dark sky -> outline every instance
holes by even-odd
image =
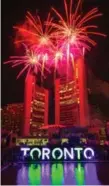
[[[16,51],[14,47],[13,41],[14,35],[13,29],[13,25],[20,23],[24,20],[26,12],[28,10],[34,14],[37,11],[41,15],[42,19],[46,16],[48,11],[49,11],[51,6],[60,9],[58,10],[62,10],[63,6],[63,0],[2,0],[2,85],[2,105],[4,105],[8,103],[17,102],[23,102],[24,88],[24,76],[22,76],[17,80],[16,81],[16,76],[20,69],[21,68],[16,68],[12,69],[9,65],[3,65],[3,61],[4,61],[8,60],[10,55],[15,55]],[[108,58],[109,52],[109,36],[106,37],[108,38],[103,38],[96,36],[98,37],[94,37],[98,44],[95,48],[92,48],[91,52],[86,55],[86,62],[96,76],[101,79],[109,82],[109,56]],[[109,34],[109,0],[83,0],[83,12],[87,12],[88,11],[92,8],[97,6],[104,15],[101,17],[93,21],[99,26],[99,31],[104,33]]]

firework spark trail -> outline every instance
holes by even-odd
[[[19,43],[23,41],[24,41],[28,44],[35,45],[37,49],[37,45],[41,45],[40,46],[44,45],[48,45],[48,44],[52,45],[52,40],[51,42],[52,34],[52,27],[51,25],[52,19],[50,15],[50,13],[48,13],[47,20],[43,23],[38,15],[34,18],[30,12],[27,12],[26,18],[26,22],[21,26],[14,26],[14,29],[18,30],[17,31],[17,33],[19,37],[18,38],[16,42],[15,40],[15,43]],[[44,23],[48,22],[51,24],[46,24]],[[36,37],[33,37],[34,36]]]
[[[54,79],[56,79],[56,71],[59,67],[59,62],[62,61],[63,55],[63,53],[58,49],[56,49],[54,55],[54,60],[53,58],[54,64]]]
[[[71,52],[74,57],[75,55],[73,51],[74,47],[75,49],[76,47],[80,54],[82,53],[82,49],[84,48],[88,50],[92,49],[91,48],[90,45],[95,46],[96,44],[96,42],[88,36],[91,35],[95,35],[106,36],[106,35],[92,30],[97,28],[97,26],[95,25],[87,25],[88,21],[89,21],[95,18],[102,16],[102,14],[98,12],[98,8],[94,8],[87,13],[86,14],[86,15],[82,17],[79,13],[79,11],[82,0],[79,0],[76,8],[74,12],[72,12],[72,0],[70,0],[70,5],[69,7],[66,0],[64,0],[64,7],[65,11],[66,19],[54,8],[52,8],[52,9],[57,16],[59,20],[56,24],[56,22],[51,22],[52,26],[56,30],[54,34],[54,38],[55,36],[58,41],[59,39],[59,43],[61,43],[61,47],[64,48],[66,47],[66,54],[67,72],[68,75],[68,67],[70,60],[70,53],[71,55]],[[72,64],[73,66],[73,63]]]
[[[24,38],[25,38],[24,40],[26,42],[30,45],[30,48],[40,55],[42,60],[42,66],[41,75],[44,76],[45,61],[46,61],[43,56],[50,55],[51,52],[53,47],[52,38],[52,27],[51,25],[52,19],[50,15],[50,13],[48,13],[47,19],[45,23],[42,23],[40,17],[38,16],[36,16],[36,19],[32,16],[30,12],[28,12],[26,16],[27,21],[28,25],[25,25],[24,23],[25,28],[19,27],[15,27],[13,28],[17,29],[19,34]],[[18,43],[22,42],[22,37],[21,39],[16,41],[16,43]],[[31,37],[32,37],[35,36],[35,37],[32,41]],[[46,24],[46,22],[48,22],[51,24]],[[25,37],[25,33],[27,34],[26,37],[26,38]],[[29,24],[29,29],[28,27]]]
[[[10,60],[5,62],[4,64],[10,64],[8,63],[12,64],[12,67],[17,67],[15,66],[23,65],[23,67],[21,71],[19,73],[17,77],[17,79],[21,76],[24,71],[27,71],[27,76],[28,74],[31,70],[35,72],[37,75],[38,70],[42,71],[41,70],[40,57],[40,55],[38,55],[32,51],[28,49],[27,48],[26,46],[25,50],[26,48],[26,52],[25,56],[10,56]]]
[[[26,19],[23,25],[19,26],[13,26],[17,31],[17,39],[15,40],[15,44],[20,44],[25,43],[24,48],[25,46],[26,54],[23,56],[11,56],[9,61],[5,62],[5,64],[11,63],[13,68],[20,65],[24,65],[21,71],[17,77],[21,76],[27,70],[27,75],[32,71],[36,72],[41,71],[41,78],[45,77],[44,74],[44,68],[49,72],[48,66],[49,68],[52,63],[54,65],[54,69],[55,77],[56,79],[56,71],[59,67],[60,61],[62,62],[66,61],[67,67],[67,76],[68,74],[68,69],[71,62],[73,69],[75,68],[75,57],[78,55],[82,55],[83,48],[89,51],[91,47],[96,45],[96,42],[88,36],[93,35],[106,36],[106,35],[96,31],[98,27],[95,25],[88,25],[88,22],[98,17],[102,16],[102,14],[98,12],[98,8],[94,8],[87,13],[83,16],[79,13],[81,4],[82,4],[82,0],[78,0],[77,6],[74,11],[72,11],[73,5],[73,1],[71,0],[67,4],[67,0],[64,0],[65,18],[54,8],[52,8],[53,12],[57,15],[59,21],[54,22],[49,12],[45,22],[42,22],[39,16],[34,17],[30,12],[27,12]],[[64,59],[62,58],[64,54]]]
[[[42,63],[41,76],[41,81],[43,85],[43,76],[45,79],[44,73],[44,69],[46,69],[45,65],[48,59],[48,57],[47,53],[43,55],[42,58]],[[50,72],[49,69],[48,72]]]
[[[105,36],[106,35],[95,31],[90,31],[87,29],[97,28],[97,26],[95,25],[84,26],[88,21],[93,19],[102,15],[103,14],[99,13],[97,8],[95,8],[90,11],[89,11],[82,19],[80,15],[78,15],[79,5],[80,7],[81,0],[78,1],[78,4],[76,9],[74,13],[71,13],[71,10],[72,2],[71,0],[70,7],[70,11],[68,11],[68,6],[66,2],[66,0],[64,0],[65,11],[67,19],[67,22],[62,16],[56,9],[52,8],[53,11],[55,12],[59,19],[59,22],[57,23],[51,23],[52,25],[56,30],[55,35],[56,35],[60,38],[61,42],[63,39],[64,43],[66,39],[66,42],[72,38],[75,34],[76,39],[77,38],[73,44],[78,43],[78,40],[81,44],[81,47],[83,47],[83,42],[87,42],[86,41],[90,44],[95,45],[95,41],[91,40],[88,35],[90,34],[95,35]]]

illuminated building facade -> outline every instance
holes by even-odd
[[[55,123],[58,124],[62,124],[68,126],[79,126],[84,127],[88,125],[88,109],[87,96],[87,92],[85,78],[85,69],[84,60],[82,56],[75,61],[75,68],[71,76],[66,81],[66,77],[58,79],[55,82]]]
[[[63,124],[68,126],[68,125],[72,126],[73,125],[77,125],[78,122],[79,124],[78,111],[79,108],[78,103],[79,99],[77,95],[75,90],[76,88],[75,81],[70,81],[67,83],[63,80],[65,79],[58,79],[60,80],[56,80],[56,88],[55,92],[56,94],[56,98],[59,97],[59,101],[56,101],[56,107],[58,107],[59,110],[57,114],[57,112],[57,109],[55,109],[56,116],[55,121],[56,119],[56,124]],[[58,114],[58,118],[57,116]],[[58,88],[58,91],[57,90]],[[58,93],[58,96],[57,94]]]
[[[63,125],[71,127],[74,126],[86,127],[88,124],[88,110],[87,95],[87,91],[85,79],[85,68],[83,56],[75,60],[75,67],[72,73],[72,68],[69,72],[69,76],[66,81],[66,77],[65,75],[59,79],[55,79],[55,122],[53,122],[57,125]],[[24,136],[37,136],[39,127],[40,128],[44,125],[48,125],[48,113],[49,97],[48,90],[44,89],[43,87],[39,87],[36,83],[36,76],[29,74],[25,81],[25,88],[24,119],[24,124],[22,134]]]
[[[1,111],[1,123],[2,129],[9,130],[9,131],[13,131],[14,133],[18,133],[20,134],[22,126],[23,120],[24,104],[22,103],[12,103],[14,104],[9,104],[3,107]]]
[[[30,136],[28,135],[36,136],[39,128],[43,125],[48,123],[48,90],[44,89],[45,88],[39,87],[36,83],[36,77],[33,75],[31,74],[30,73],[25,81],[25,93],[24,108],[25,106],[24,113],[24,124],[22,134],[24,136]]]

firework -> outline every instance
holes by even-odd
[[[21,43],[23,42],[27,44],[28,45],[32,45],[32,47],[36,49],[37,51],[37,49],[41,49],[48,45],[51,46],[52,46],[52,40],[51,42],[52,34],[52,27],[51,25],[52,19],[50,15],[50,13],[49,12],[47,18],[48,19],[44,22],[43,23],[38,15],[35,16],[37,17],[33,17],[31,13],[27,11],[26,20],[22,26],[14,26],[14,30],[15,28],[17,31],[17,38],[15,42],[17,45],[17,43]],[[45,24],[46,22],[46,21],[49,22],[49,24]]]
[[[40,54],[40,59],[42,64],[41,75],[44,76],[45,63],[47,64],[49,57],[51,54],[53,50],[52,33],[52,27],[51,25],[52,19],[49,12],[49,15],[48,13],[47,20],[43,23],[41,20],[39,16],[33,17],[30,12],[27,12],[26,18],[26,22],[22,25],[24,26],[16,26],[13,28],[17,29],[17,40],[15,42],[16,44],[24,42],[25,43],[29,46],[29,48],[38,54],[38,57]],[[49,22],[49,24],[46,24],[46,22]]]
[[[25,70],[27,73],[27,77],[30,72],[34,72],[36,74],[39,72],[37,71],[41,71],[40,55],[36,54],[33,50],[27,49],[29,48],[25,45],[24,44],[25,50],[26,51],[24,56],[10,56],[10,60],[5,62],[4,64],[11,64],[13,68],[14,67],[21,65],[22,65],[22,69],[18,75],[17,78],[18,79],[24,72]]]
[[[19,65],[23,65],[23,67],[17,78],[25,71],[27,71],[27,76],[30,71],[34,71],[37,75],[37,71],[41,71],[41,76],[44,77],[44,69],[48,68],[53,63],[55,70],[54,69],[56,75],[56,69],[58,69],[61,61],[62,65],[65,61],[67,65],[67,75],[68,73],[68,68],[71,63],[74,70],[75,66],[75,57],[79,55],[83,55],[83,51],[90,50],[91,46],[95,46],[96,42],[89,36],[92,35],[96,35],[105,36],[105,34],[100,33],[96,31],[97,27],[96,25],[88,25],[89,21],[102,15],[98,10],[98,8],[94,8],[87,13],[86,15],[82,16],[79,12],[81,6],[82,0],[78,0],[77,6],[73,12],[72,10],[73,6],[72,5],[72,0],[70,0],[69,5],[66,0],[64,0],[65,18],[55,9],[53,7],[52,9],[58,17],[58,21],[54,22],[49,12],[46,22],[42,22],[39,16],[33,17],[31,13],[27,11],[26,20],[22,26],[13,26],[17,31],[17,38],[15,41],[16,44],[20,44],[25,43],[26,54],[23,56],[16,56],[10,57],[10,59],[7,63],[12,63],[12,68]]]
[[[99,13],[97,8],[94,8],[88,12],[85,16],[82,17],[79,13],[80,6],[82,2],[82,0],[79,0],[77,4],[76,8],[74,12],[72,12],[72,0],[70,0],[70,2],[69,7],[66,0],[64,0],[65,15],[65,19],[56,9],[52,8],[53,12],[54,11],[58,18],[59,19],[57,23],[55,22],[51,22],[52,27],[54,27],[55,31],[54,36],[58,42],[61,49],[64,54],[66,53],[67,72],[68,75],[69,62],[72,61],[73,68],[74,66],[74,59],[76,55],[83,55],[83,48],[87,50],[90,50],[91,46],[90,45],[96,46],[96,42],[88,36],[92,35],[96,35],[105,36],[104,34],[97,32],[96,31],[97,26],[95,25],[87,25],[88,21],[89,21],[102,15],[103,14]]]
[[[65,20],[62,16],[56,9],[52,8],[53,11],[55,12],[59,19],[58,23],[51,23],[52,25],[56,30],[55,35],[62,45],[62,47],[68,46],[66,47],[68,48],[70,44],[70,47],[76,48],[81,50],[83,47],[89,50],[90,48],[90,44],[94,46],[97,43],[88,36],[91,35],[96,35],[105,36],[105,34],[100,33],[92,30],[97,28],[97,26],[95,25],[87,25],[88,21],[93,19],[102,15],[103,14],[99,13],[97,8],[94,8],[91,10],[84,16],[83,17],[78,13],[79,11],[80,6],[82,2],[83,1],[79,0],[76,8],[74,12],[72,14],[72,0],[70,2],[70,6],[68,7],[66,0],[64,0],[64,4],[65,10],[66,19]]]

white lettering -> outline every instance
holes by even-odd
[[[74,152],[73,148],[71,148],[71,152],[69,152],[67,148],[64,148],[64,158],[66,161],[67,157],[70,157],[70,159],[74,159]]]
[[[28,148],[24,147],[26,148],[21,148],[21,151],[23,151],[23,156],[26,156],[27,155],[27,151],[30,151],[30,148]]]
[[[56,148],[55,149],[54,148],[52,152],[52,156],[54,159],[58,159],[58,160],[62,158],[63,154],[63,152],[60,148]],[[58,151],[60,152],[60,156],[58,157],[57,158],[55,154],[57,150]]]
[[[33,155],[34,151],[37,151],[38,153],[38,158],[40,158],[41,154],[41,150],[38,148],[33,148],[30,153],[30,155],[32,158],[33,160]]]
[[[49,161],[50,157],[50,149],[48,148],[43,148],[42,151],[42,160],[45,160],[46,157]]]
[[[24,147],[20,149],[22,150],[20,151],[23,151],[23,156],[26,156],[28,153],[28,151],[30,151],[29,153],[32,158],[32,159],[34,158],[33,155],[35,151],[36,151],[38,155],[38,159],[41,158],[43,160],[50,160],[51,158],[51,157],[56,160],[56,159],[59,160],[62,158],[65,160],[67,160],[69,157],[72,161],[75,157],[76,158],[79,160],[81,159],[81,150],[85,159],[92,159],[94,156],[94,151],[93,149],[89,147],[84,149],[80,147],[73,148],[69,148],[67,149],[66,147],[61,149],[62,148],[55,148],[51,150],[48,148],[43,148],[41,149],[37,147],[38,148],[29,149],[31,148]]]
[[[83,148],[81,148],[77,147],[79,148],[75,148],[73,149],[77,151],[77,159],[80,159],[81,158],[80,153],[81,150],[82,152]]]
[[[84,151],[84,157],[87,159],[92,159],[94,156],[94,152],[92,148],[86,148]],[[90,156],[88,155],[87,154],[88,150],[91,154]]]

